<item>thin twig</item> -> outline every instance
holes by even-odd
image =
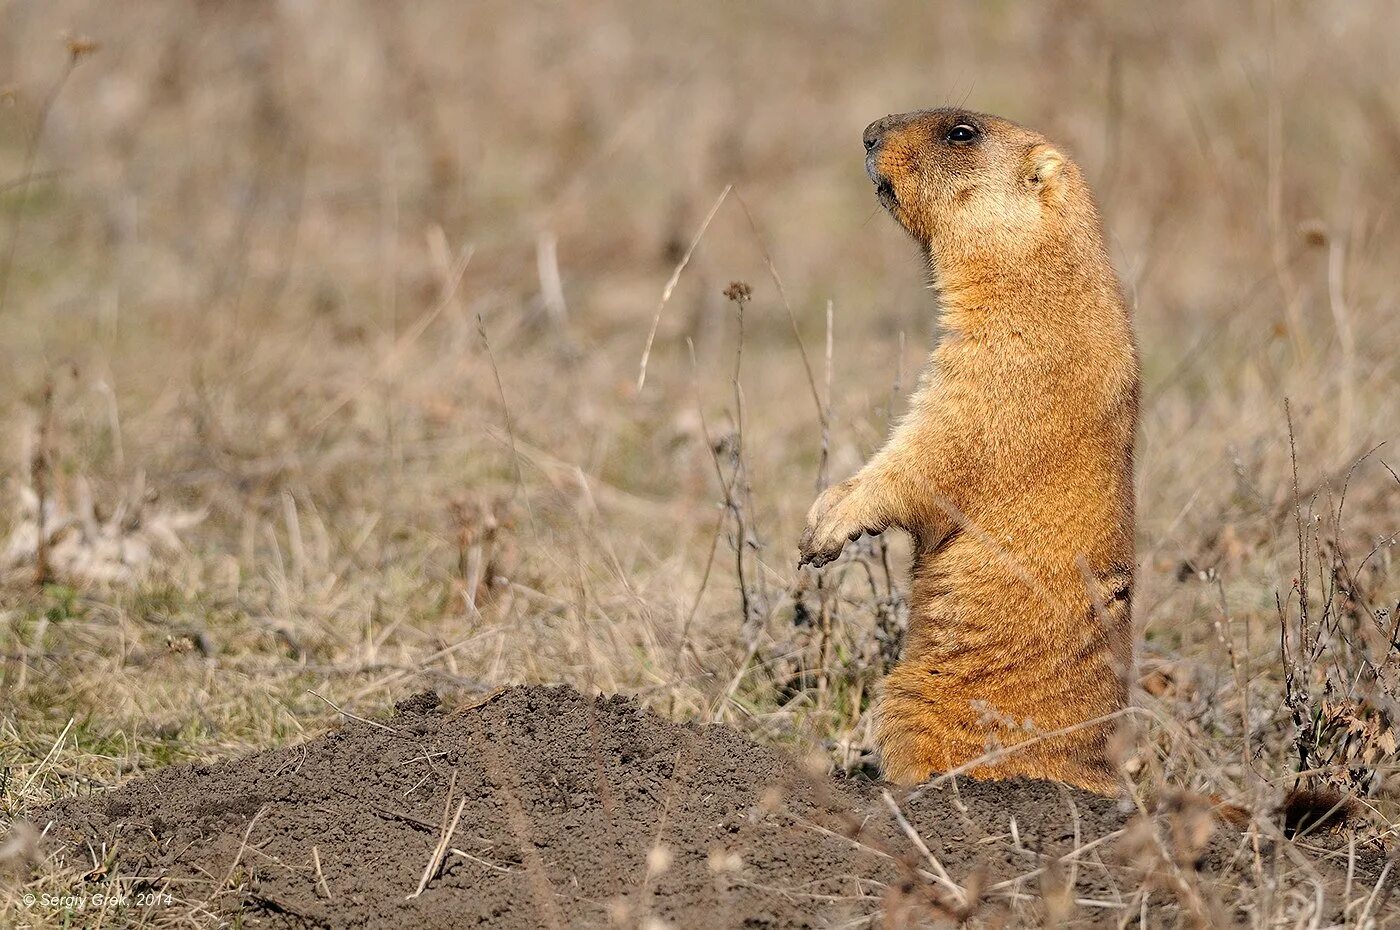
[[[1374,887],[1367,899],[1366,904],[1356,925],[1358,927],[1365,928],[1371,926],[1368,922],[1372,909],[1384,888],[1386,894],[1381,900],[1383,905],[1393,890],[1387,882],[1387,878],[1397,860],[1392,856],[1386,863],[1377,879]]]
[[[732,184],[728,184],[723,190],[710,209],[689,245],[674,269],[664,288],[656,309],[640,363],[636,390],[640,393],[645,384],[649,359],[664,308],[676,286],[682,273],[689,262],[714,217],[732,189]]]
[[[30,775],[17,797],[24,798],[44,770],[59,753],[67,735],[75,723],[74,718],[70,718],[42,761]]]
[[[827,413],[819,392],[811,363],[799,330],[795,314],[773,260],[755,220],[746,203],[740,195],[735,196],[744,212],[770,275],[777,289],[786,311],[801,358],[811,394],[824,430],[827,428]]]
[[[9,284],[28,201],[30,183],[35,177],[33,170],[39,144],[47,124],[50,113],[60,94],[81,59],[96,47],[91,43],[79,44],[80,40],[69,40],[69,59],[63,72],[42,103],[37,115],[35,128],[26,148],[21,175],[16,181],[8,183],[18,186],[20,191],[10,238],[0,264],[0,313],[4,312]]]
[[[222,882],[215,887],[215,894],[229,887],[244,852],[246,851],[251,833],[258,821],[267,810],[269,805],[263,804],[250,820],[241,839],[240,844]]]
[[[318,886],[328,900],[334,900],[323,871],[320,857],[318,847],[313,844],[312,851],[312,856],[317,878]]]
[[[819,493],[825,489],[829,482],[830,413],[832,404],[833,363],[834,345],[834,302],[828,299],[826,311],[825,368],[825,398],[822,415],[820,419],[821,432],[816,492]]]
[[[31,459],[31,481],[37,501],[36,516],[36,537],[34,585],[41,588],[54,580],[49,554],[49,529],[47,525],[53,461],[52,439],[55,386],[54,379],[51,373],[46,376],[43,391],[37,444]]]
[[[709,552],[698,588],[682,626],[675,661],[678,669],[682,651],[688,642],[691,627],[709,583],[727,511],[722,509],[717,517]],[[693,394],[705,444],[715,466],[718,480],[727,500],[729,492],[711,436],[699,390],[698,364],[692,339],[686,339],[691,365]]]
[[[487,336],[483,316],[477,314],[478,331],[492,371],[501,407],[511,451],[515,480],[513,496],[518,496],[523,488],[523,474],[520,455],[517,445],[514,427],[506,397],[502,378]]]
[[[391,727],[357,715],[347,711],[315,691],[307,688],[307,693],[319,699],[344,717],[363,723],[374,728],[400,736],[403,734]]]
[[[460,801],[454,814],[449,818],[448,812],[451,808],[451,802],[455,793],[455,785],[457,778],[457,771],[454,767],[451,774],[444,810],[440,836],[428,863],[421,876],[416,890],[406,897],[413,900],[422,894],[430,880],[437,874],[458,824],[467,800],[465,795]]]
[[[908,820],[888,790],[882,790],[882,797],[886,805],[891,812],[900,828],[933,868],[937,882],[948,890],[955,898],[959,907],[966,907],[966,892],[961,886],[954,882],[942,864],[929,848],[917,831]]]

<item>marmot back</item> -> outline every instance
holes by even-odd
[[[865,130],[866,166],[883,206],[924,248],[937,291],[943,332],[905,416],[885,445],[857,475],[825,491],[811,509],[801,545],[802,562],[820,566],[837,557],[846,541],[895,526],[910,532],[914,542],[911,618],[903,656],[883,685],[877,734],[887,777],[908,784],[967,764],[975,777],[1046,777],[1109,793],[1118,785],[1113,734],[1126,701],[1132,650],[1130,610],[1134,568],[1133,452],[1139,392],[1138,362],[1131,321],[1109,260],[1094,199],[1077,166],[1040,135],[1002,119],[956,108],[884,117]]]

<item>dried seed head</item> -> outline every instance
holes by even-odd
[[[733,281],[724,289],[723,294],[727,299],[737,302],[744,302],[750,300],[752,295],[751,287],[746,282],[740,281]]]

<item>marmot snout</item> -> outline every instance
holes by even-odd
[[[925,250],[938,295],[943,334],[905,416],[882,449],[853,477],[825,491],[811,508],[800,548],[803,562],[819,566],[837,557],[848,540],[898,526],[914,541],[911,617],[903,658],[887,678],[878,712],[878,737],[887,776],[908,784],[982,759],[971,775],[1048,777],[1109,793],[1117,786],[1113,725],[1125,705],[1132,656],[1130,614],[1134,566],[1132,461],[1138,399],[1138,365],[1131,321],[1106,252],[1093,196],[1074,162],[1038,134],[1000,118],[958,109],[941,109],[881,118],[865,130],[866,165],[880,202]]]

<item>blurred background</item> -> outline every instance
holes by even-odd
[[[22,772],[57,746],[56,763],[4,787],[10,812],[174,760],[202,759],[301,738],[335,716],[308,689],[366,715],[423,686],[451,693],[538,679],[636,693],[664,714],[732,722],[760,739],[817,748],[832,767],[868,768],[870,702],[903,623],[904,541],[865,542],[821,581],[794,572],[796,534],[821,480],[845,477],[881,442],[937,331],[919,252],[878,208],[862,167],[861,129],[883,114],[954,103],[1024,121],[1069,149],[1095,186],[1143,349],[1146,397],[1139,445],[1141,702],[1154,714],[1129,762],[1133,773],[1238,794],[1308,774],[1384,802],[1395,795],[1399,486],[1394,441],[1400,422],[1396,261],[1400,228],[1400,7],[1382,0],[1221,4],[820,2],[142,2],[0,0],[0,424],[4,461],[0,752]]]

